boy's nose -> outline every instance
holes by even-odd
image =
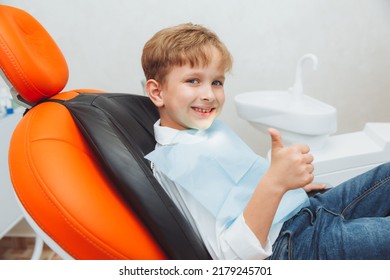
[[[215,97],[214,93],[211,87],[209,87],[205,88],[202,92],[200,97],[202,99],[200,100],[207,101],[212,101],[216,98]]]

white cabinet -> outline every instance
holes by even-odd
[[[12,228],[20,221],[22,217],[22,213],[17,203],[13,189],[11,184],[8,166],[8,157],[9,143],[13,132],[15,127],[22,117],[22,112],[17,112],[14,114],[8,115],[0,119],[0,239]]]

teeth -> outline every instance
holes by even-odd
[[[208,113],[211,112],[212,109],[204,109],[196,107],[194,107],[194,110],[198,112],[204,113]]]

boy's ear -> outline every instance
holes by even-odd
[[[162,96],[162,92],[160,83],[153,79],[148,79],[145,85],[146,94],[147,93],[149,97],[155,105],[157,107],[162,107],[164,104]]]

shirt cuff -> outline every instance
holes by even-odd
[[[239,258],[244,260],[259,259],[264,259],[268,257],[272,254],[272,246],[268,237],[264,248],[261,244],[249,227],[248,227],[242,214],[231,224],[231,225],[225,232],[225,241]]]

